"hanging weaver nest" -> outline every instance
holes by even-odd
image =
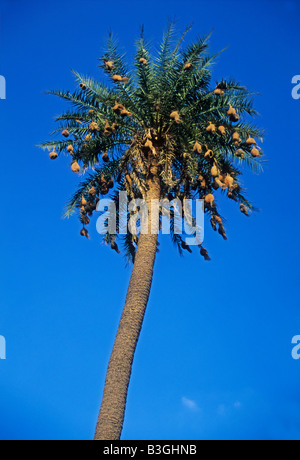
[[[112,76],[112,80],[115,82],[122,82],[122,77],[120,75],[116,74]]]
[[[89,238],[89,235],[87,229],[83,227],[81,231],[80,230],[80,235],[83,236],[87,238]]]
[[[68,130],[66,129],[62,131],[62,135],[67,138],[67,136],[68,138],[70,134]]]
[[[96,189],[93,187],[91,187],[88,192],[90,194],[88,195],[95,196],[96,194]]]
[[[239,116],[236,111],[235,108],[233,108],[230,104],[229,106],[230,107],[229,109],[227,113],[228,113],[230,121],[235,122],[237,122],[239,120]]]
[[[90,131],[94,132],[97,131],[98,131],[99,133],[100,129],[97,123],[95,122],[91,122],[90,126],[89,127]]]
[[[211,169],[211,176],[215,177],[219,176],[220,172],[217,166],[216,165],[215,163]]]
[[[215,177],[214,181],[217,186],[224,190],[227,188],[227,185],[222,182],[219,177]]]
[[[123,109],[120,114],[122,117],[131,117],[132,115],[132,113],[125,109]]]
[[[240,159],[244,159],[245,158],[245,154],[243,150],[242,149],[238,149],[236,152],[236,156],[242,158]]]
[[[216,95],[220,96],[224,95],[224,90],[223,90],[219,88],[215,88],[214,93]]]
[[[229,174],[227,174],[224,180],[225,185],[230,189],[233,187],[234,182],[234,178]]]
[[[206,181],[204,177],[200,174],[197,179],[199,184],[199,187],[203,190],[207,189],[206,188]]]
[[[51,160],[55,160],[58,156],[57,151],[56,153],[55,149],[49,153],[49,156]]]
[[[236,142],[240,143],[241,141],[239,133],[236,131],[235,131],[232,136],[233,141]]]
[[[246,143],[248,145],[256,145],[256,143],[255,139],[251,138],[249,134],[248,136],[248,140],[247,138]]]
[[[193,68],[193,64],[189,62],[184,65],[184,70],[191,70]]]
[[[206,127],[206,131],[212,134],[215,134],[216,130],[216,129],[215,125],[211,122],[209,122],[209,124],[207,128]]]
[[[105,136],[109,136],[112,132],[112,130],[109,124],[108,120],[106,120],[104,128],[104,134]]]
[[[252,158],[253,157],[260,157],[261,153],[260,152],[257,148],[253,147],[251,151]]]
[[[201,144],[197,141],[196,141],[193,148],[193,152],[198,152],[196,153],[201,154],[202,152],[202,148]]]
[[[220,135],[224,135],[222,136],[226,135],[226,131],[225,127],[221,125],[221,126],[218,127],[218,131],[222,134]]]
[[[123,104],[120,104],[116,102],[115,103],[114,107],[113,105],[113,110],[116,114],[120,115],[122,110],[126,109],[125,108]]]
[[[178,111],[174,111],[170,114],[170,118],[172,119],[178,124],[182,123],[181,119],[180,121],[180,116]]]
[[[210,208],[214,207],[214,204],[215,198],[213,194],[207,194],[204,199],[205,204],[209,206]]]
[[[80,171],[80,167],[77,161],[74,161],[71,165],[71,170],[75,173],[79,173]]]
[[[110,71],[113,70],[115,67],[113,63],[113,61],[110,61],[104,60],[105,66],[107,71],[108,70]]]
[[[214,157],[214,153],[213,150],[209,149],[205,152],[204,157],[207,159],[212,159]]]

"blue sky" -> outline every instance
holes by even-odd
[[[42,92],[51,88],[71,89],[75,86],[69,68],[102,79],[97,61],[109,28],[115,31],[131,58],[140,25],[144,24],[147,37],[155,44],[160,40],[169,18],[176,18],[180,32],[193,20],[194,26],[189,39],[215,29],[210,42],[212,52],[229,47],[217,60],[213,77],[232,76],[261,95],[255,102],[261,116],[258,123],[266,129],[264,148],[267,161],[262,176],[245,174],[248,194],[262,211],[247,219],[230,203],[222,202],[222,212],[227,218],[226,227],[229,239],[225,242],[206,227],[205,244],[213,260],[206,264],[196,251],[181,259],[166,237],[162,238],[150,300],[134,363],[122,439],[300,439],[300,362],[291,359],[292,337],[300,333],[299,286],[299,192],[298,188],[300,101],[291,98],[292,76],[299,75],[300,7],[299,1],[176,1],[128,1],[64,0],[47,2],[37,1],[2,0],[0,7],[0,74],[6,77],[8,99],[0,101],[1,127],[0,143],[1,157],[0,177],[2,190],[0,334],[6,338],[8,359],[0,361],[0,439],[92,439],[98,413],[107,365],[123,304],[130,275],[121,257],[100,244],[95,228],[90,242],[80,237],[78,219],[62,220],[63,207],[79,180],[68,169],[68,159],[50,162],[46,153],[36,148],[36,144],[47,139],[54,126],[53,118],[65,105]]]

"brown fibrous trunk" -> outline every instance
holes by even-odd
[[[158,222],[153,226],[151,234],[151,201],[160,199],[160,186],[156,168],[154,168],[148,180],[147,202],[149,213],[148,234],[140,234],[134,264],[124,307],[109,363],[106,376],[102,402],[97,423],[94,440],[120,440],[123,424],[129,383],[134,355],[142,326],[149,297],[153,274],[153,270],[157,248],[157,228]]]

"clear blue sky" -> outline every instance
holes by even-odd
[[[102,79],[97,60],[109,28],[116,32],[131,58],[134,41],[142,23],[150,40],[159,41],[169,18],[177,18],[180,32],[193,20],[195,25],[189,39],[215,29],[210,42],[212,52],[229,47],[218,59],[214,72],[214,81],[221,76],[232,76],[261,95],[256,101],[260,125],[266,128],[264,147],[267,160],[263,176],[244,175],[249,196],[262,211],[247,219],[230,203],[221,204],[229,239],[226,243],[206,226],[205,245],[214,260],[206,264],[196,251],[182,259],[164,236],[156,263],[151,297],[136,355],[130,387],[123,439],[249,439],[300,438],[300,362],[291,359],[292,337],[300,332],[299,287],[299,204],[298,173],[300,165],[299,146],[300,102],[291,98],[291,78],[299,73],[300,1],[191,1],[126,1],[66,0],[40,1],[0,0],[0,72],[7,80],[7,101],[0,100],[1,128],[0,142],[1,158],[1,287],[0,334],[6,337],[8,359],[0,361],[0,439],[92,439],[103,387],[106,369],[123,304],[130,275],[121,257],[101,244],[94,227],[91,242],[80,237],[78,219],[62,220],[63,208],[79,180],[69,171],[67,158],[50,163],[47,154],[34,146],[47,139],[54,126],[53,118],[65,106],[58,99],[44,94],[43,90],[74,88],[70,67]]]

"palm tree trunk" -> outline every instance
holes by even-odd
[[[94,438],[96,440],[116,440],[120,439],[123,424],[128,388],[133,360],[144,317],[152,282],[153,270],[157,248],[157,234],[148,231],[148,234],[141,234],[139,238],[136,256],[124,307],[109,363],[107,371],[103,397]],[[152,199],[159,199],[160,195],[160,189],[158,177],[155,177],[148,183],[149,189],[147,197],[147,201],[149,212],[149,223],[151,220],[151,208],[150,203]]]

